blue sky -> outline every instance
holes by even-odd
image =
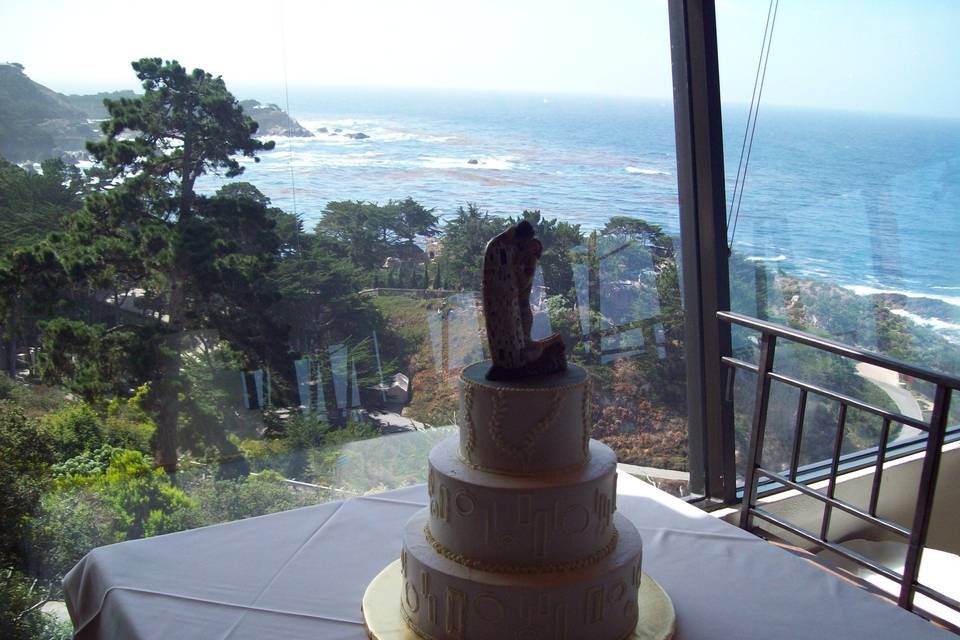
[[[223,75],[230,87],[282,86],[286,75],[291,88],[346,85],[424,87],[562,93],[670,97],[671,82],[666,0],[338,0],[265,2],[170,0],[160,3],[105,1],[36,0],[0,3],[0,61],[20,61],[35,80],[62,91],[74,93],[136,86],[128,61],[148,54],[170,58]],[[763,103],[960,117],[960,52],[956,34],[960,29],[960,1],[781,0]],[[749,101],[768,5],[767,0],[717,0],[724,100]]]

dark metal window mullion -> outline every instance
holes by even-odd
[[[735,458],[732,407],[723,397],[723,371],[720,358],[731,354],[730,327],[715,320],[717,311],[729,309],[728,252],[726,242],[726,211],[715,7],[713,0],[670,0],[668,4],[673,74],[678,189],[681,235],[687,379],[688,449],[692,491],[727,502],[736,500]]]

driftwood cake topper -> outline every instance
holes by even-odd
[[[483,307],[492,363],[486,378],[493,380],[509,380],[558,372],[566,370],[565,348],[561,336],[554,334],[543,340],[532,340],[531,335],[533,316],[530,304],[530,297],[535,270],[543,248],[529,222],[523,221],[490,240],[485,249],[482,286]]]

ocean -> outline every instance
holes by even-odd
[[[329,130],[312,138],[276,138],[276,150],[262,155],[260,164],[245,160],[245,177],[285,210],[298,213],[311,228],[329,201],[346,199],[379,202],[410,196],[445,218],[470,201],[496,215],[517,215],[524,209],[540,209],[545,216],[580,224],[584,230],[600,229],[611,216],[635,216],[679,233],[673,112],[670,100],[354,89],[290,92],[290,114],[311,131]],[[766,262],[794,275],[832,282],[859,293],[894,292],[946,302],[957,312],[949,317],[913,317],[955,340],[960,336],[960,177],[960,121],[861,113],[802,110],[762,106],[738,215],[730,225],[734,251],[753,261]],[[732,196],[747,113],[745,105],[724,105],[725,166],[728,201]],[[261,90],[254,97],[286,107],[283,95]],[[213,190],[222,180],[209,176],[201,186]],[[368,139],[350,139],[346,133],[364,133]]]

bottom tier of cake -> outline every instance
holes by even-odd
[[[638,617],[637,594],[641,579],[642,541],[633,524],[617,513],[613,521],[619,535],[617,545],[609,554],[590,565],[560,572],[540,573],[496,573],[466,567],[444,553],[439,553],[425,532],[429,514],[425,509],[410,519],[404,532],[401,564],[403,583],[400,595],[402,613],[408,625],[421,637],[436,640],[619,640],[632,636]]]

